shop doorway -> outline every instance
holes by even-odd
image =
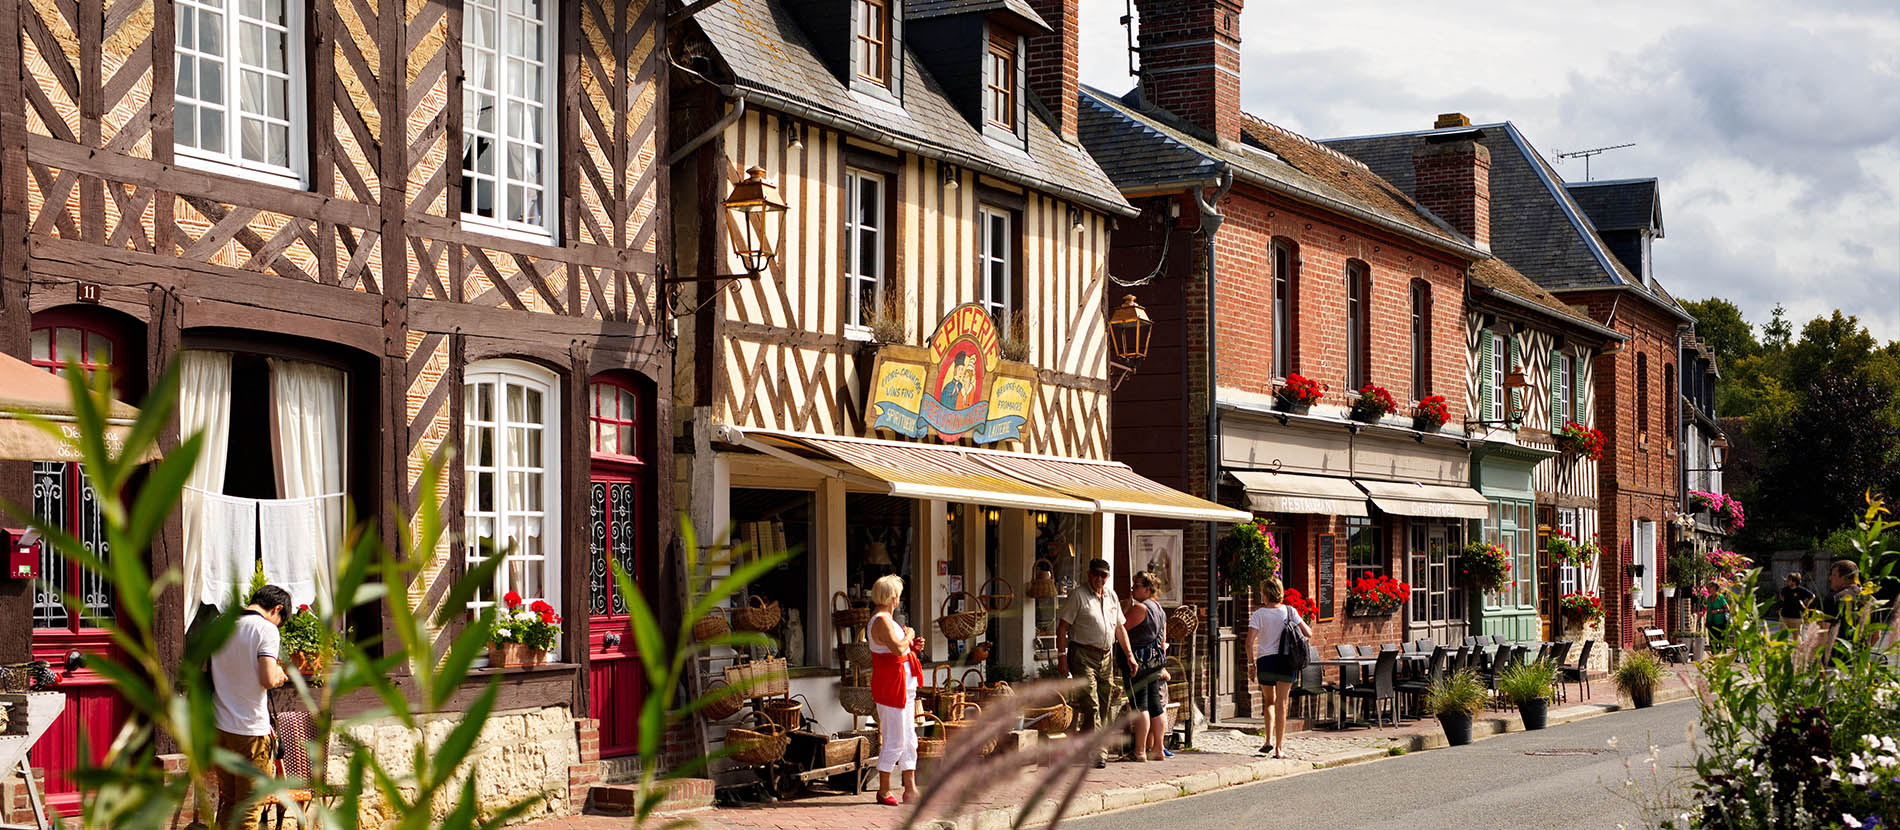
[[[1448,523],[1415,521],[1410,525],[1407,557],[1407,581],[1412,588],[1407,617],[1407,639],[1430,638],[1438,644],[1456,647],[1467,636],[1466,601],[1459,576],[1462,535],[1456,526]]]
[[[632,754],[638,750],[638,720],[647,690],[625,597],[618,591],[610,563],[617,563],[636,583],[647,569],[648,536],[652,531],[648,477],[645,400],[632,385],[612,378],[591,382],[589,394],[592,470],[589,483],[588,668],[589,716],[599,721],[600,754],[605,758]]]

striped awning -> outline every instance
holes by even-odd
[[[1250,520],[1252,514],[1196,497],[1143,477],[1122,463],[1002,454],[981,454],[972,456],[982,463],[1022,480],[1034,482],[1093,503],[1099,512],[1194,521],[1237,522]]]

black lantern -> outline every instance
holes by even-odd
[[[1154,322],[1132,294],[1124,295],[1123,303],[1111,313],[1108,323],[1115,356],[1117,360],[1131,367],[1146,357]]]
[[[772,198],[776,188],[764,180],[765,169],[756,165],[748,168],[746,178],[734,186],[730,194],[723,202],[724,207],[736,214],[743,228],[743,239],[735,243],[735,250],[748,274],[756,275],[768,268],[775,256],[772,244],[781,237],[783,216],[788,207]]]

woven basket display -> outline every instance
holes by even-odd
[[[1172,640],[1182,640],[1188,638],[1198,629],[1199,623],[1198,609],[1194,606],[1184,604],[1174,609],[1167,617],[1166,632],[1168,638]]]
[[[731,757],[739,763],[756,765],[775,763],[783,758],[789,742],[789,730],[779,724],[773,722],[760,712],[755,711],[749,714],[754,720],[753,724],[745,727],[736,726],[729,729],[724,738],[726,746],[733,750]]]
[[[940,607],[940,615],[937,621],[940,629],[949,640],[969,640],[980,636],[986,631],[988,622],[988,613],[979,598],[967,592],[959,591],[947,595]],[[959,596],[967,598],[974,609],[952,613],[948,610],[951,602]]]
[[[803,706],[799,700],[788,698],[772,698],[761,701],[758,708],[769,720],[789,730],[799,729]]]
[[[1187,674],[1183,662],[1176,657],[1170,656],[1164,660],[1164,671],[1172,678],[1167,685],[1167,694],[1169,702],[1185,702],[1188,696],[1187,683]]]
[[[958,741],[960,735],[975,726],[982,713],[980,708],[972,704],[964,704],[959,711],[942,721],[946,743]],[[998,739],[992,738],[979,749],[979,755],[987,755],[994,751]]]
[[[832,599],[832,619],[834,627],[842,629],[862,627],[867,626],[872,616],[871,609],[863,607],[854,607],[845,592],[834,592]]]
[[[859,747],[863,744],[863,738],[855,736],[831,739],[825,744],[821,760],[822,766],[830,767],[858,760]]]
[[[718,608],[693,623],[691,633],[695,641],[704,641],[730,633],[729,623],[726,618]]]
[[[956,680],[947,680],[940,688],[934,705],[932,709],[939,717],[947,720],[955,718],[957,714],[966,705],[967,700],[963,684]]]
[[[858,716],[869,716],[875,714],[876,706],[871,688],[867,686],[849,685],[840,687],[839,694],[841,708],[851,714]]]
[[[731,717],[741,710],[743,702],[741,696],[737,694],[731,694],[720,698],[699,710],[700,714],[710,721],[720,721]],[[719,688],[725,688],[731,685],[724,680],[720,679],[714,679],[707,684],[706,692],[710,693]]]
[[[995,576],[984,582],[978,590],[984,606],[990,613],[996,613],[1004,611],[1011,607],[1014,601],[1014,589],[1011,583],[999,576]]]
[[[1025,592],[1027,597],[1033,599],[1051,599],[1057,596],[1058,590],[1053,575],[1053,566],[1047,559],[1038,559],[1034,567],[1034,575]]]
[[[32,688],[35,674],[25,665],[0,666],[0,693],[20,693],[25,692]]]
[[[849,666],[858,669],[867,669],[873,665],[873,653],[868,642],[862,641],[853,641],[845,644],[843,658]]]
[[[936,722],[937,726],[936,734],[932,736],[926,736],[920,731],[917,738],[917,758],[939,758],[943,756],[947,741],[946,733],[943,727],[943,721],[934,714],[926,712],[919,715],[919,719],[925,719]]]
[[[951,670],[947,664],[941,664],[928,671],[927,675],[931,681],[931,685],[925,686],[920,685],[916,691],[916,699],[925,711],[935,711],[940,693],[950,680]]]
[[[1059,702],[1049,707],[1024,707],[1023,717],[1026,724],[1047,736],[1066,732],[1072,722],[1074,713],[1072,708],[1065,702]]]
[[[726,682],[742,690],[739,697],[754,698],[781,696],[789,693],[789,682],[786,670],[786,661],[782,658],[764,658],[725,668]]]
[[[765,599],[757,595],[752,595],[747,606],[733,611],[733,625],[740,630],[756,632],[769,632],[777,629],[781,619],[782,610],[779,602]]]

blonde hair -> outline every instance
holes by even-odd
[[[893,605],[904,590],[904,583],[901,577],[895,574],[888,574],[876,580],[871,589],[871,597],[873,604],[880,608]]]
[[[1152,571],[1143,570],[1135,573],[1131,578],[1131,587],[1138,586],[1144,586],[1153,590],[1157,588],[1157,581]]]
[[[1266,602],[1277,604],[1283,601],[1284,595],[1284,589],[1281,580],[1276,577],[1268,577],[1261,585],[1262,600]]]

